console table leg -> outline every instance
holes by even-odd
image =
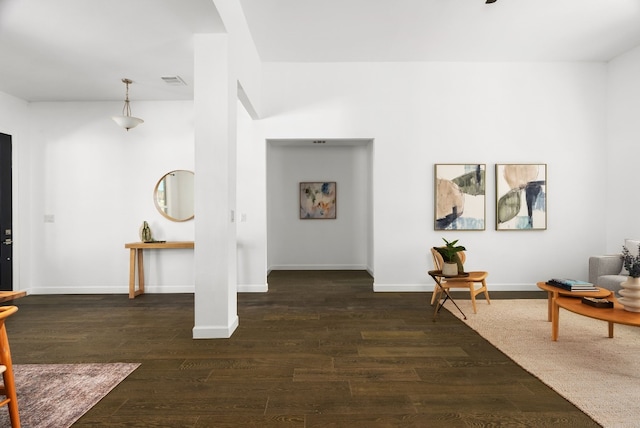
[[[144,293],[144,277],[143,254],[143,250],[139,249],[131,248],[130,251],[130,262],[129,285],[129,298],[132,299],[139,295]],[[138,282],[138,288],[136,291],[136,274],[135,276],[136,268],[136,262],[137,260]]]
[[[138,254],[138,289],[135,293],[136,296],[144,293],[144,281],[144,273],[143,256],[143,252],[142,248],[137,250]]]
[[[135,297],[135,274],[136,254],[136,250],[134,249],[130,249],[130,261],[129,284],[129,298],[132,299]]]
[[[613,338],[614,336],[614,323],[612,322],[608,322],[608,336],[609,338]]]

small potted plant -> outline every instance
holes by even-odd
[[[633,278],[640,278],[640,256],[635,256],[630,253],[629,249],[626,248],[626,246],[623,246],[622,256],[624,268],[629,272],[629,276]],[[640,245],[638,249],[640,255]]]
[[[629,272],[629,278],[620,284],[622,289],[617,292],[623,297],[618,299],[625,310],[633,312],[640,312],[640,256],[631,254],[629,250],[626,246],[623,246],[622,258],[624,267]],[[638,254],[640,254],[640,245],[638,248]]]
[[[467,249],[463,246],[456,246],[458,240],[450,242],[443,238],[446,245],[442,247],[434,247],[435,250],[442,256],[444,264],[442,270],[443,275],[448,276],[455,276],[464,272],[462,261],[457,253]]]

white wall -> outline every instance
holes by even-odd
[[[21,188],[21,193],[33,196],[32,208],[20,215],[28,216],[32,237],[29,243],[32,277],[28,284],[18,286],[35,293],[125,293],[128,288],[129,251],[123,247],[126,242],[139,241],[138,228],[146,219],[157,240],[194,240],[193,221],[173,222],[163,217],[154,207],[153,190],[158,180],[167,172],[177,169],[194,170],[193,102],[134,102],[132,106],[136,115],[144,119],[145,123],[127,132],[109,118],[121,108],[120,103],[64,102],[60,103],[30,103],[31,131],[29,141],[32,153],[28,162],[31,169],[31,182],[28,188]],[[193,291],[193,250],[165,250],[145,253],[145,277],[148,292],[170,291],[175,292]],[[55,222],[45,222],[45,216],[53,216]],[[19,170],[26,166],[25,162],[18,165]]]
[[[640,201],[638,194],[640,147],[640,45],[634,49],[612,60],[608,65],[607,86],[608,91],[607,104],[608,129],[606,153],[606,162],[602,162],[607,172],[606,182],[607,186],[606,197],[601,199],[605,214],[603,221],[607,228],[606,240],[602,246],[602,253],[620,253],[624,238],[640,238],[640,223],[636,215],[640,210]]]
[[[32,201],[31,182],[31,145],[28,138],[28,118],[29,106],[27,102],[0,92],[0,132],[12,136],[12,181],[13,213],[12,217],[13,227],[13,273],[14,289],[21,290],[20,284],[30,282],[32,277],[32,262],[29,256],[31,249],[30,243],[31,239],[31,225],[24,213],[30,213]]]
[[[368,147],[364,144],[354,145],[347,142],[334,142],[330,145],[315,145],[307,140],[306,142],[281,144],[273,143],[268,144],[267,166],[268,258],[268,269],[371,269],[368,258],[369,240],[369,225],[371,221],[371,202],[369,196],[369,175],[370,161]],[[299,182],[336,181],[337,219],[315,220],[300,220]]]
[[[346,64],[299,64],[269,63],[263,65],[264,79],[263,119],[258,139],[291,139],[321,136],[326,139],[375,138],[375,154],[373,166],[374,231],[375,253],[373,266],[376,290],[429,289],[433,282],[425,275],[431,264],[428,248],[442,242],[441,238],[457,239],[470,250],[466,269],[487,270],[492,289],[535,289],[535,283],[553,276],[586,278],[588,256],[602,251],[605,209],[602,202],[605,191],[605,101],[606,65],[599,63],[502,64],[498,63]],[[437,232],[433,230],[433,167],[434,163],[486,163],[488,172],[487,195],[487,230],[479,232]],[[548,231],[495,231],[495,183],[493,172],[495,163],[546,163],[548,167]],[[559,257],[558,248],[565,245],[571,248]],[[269,241],[283,237],[269,236]]]
[[[245,292],[262,292],[267,291],[267,272],[266,197],[266,143],[256,138],[255,124],[242,104],[238,101],[237,160],[237,246],[238,290]]]
[[[617,205],[635,208],[631,183],[635,176],[637,126],[639,114],[637,72],[640,54],[636,49],[606,64],[264,64],[264,119],[253,123],[238,121],[238,214],[246,213],[246,221],[238,223],[238,283],[260,288],[266,282],[266,140],[311,138],[376,139],[370,181],[374,200],[372,262],[377,289],[429,289],[432,283],[424,273],[431,265],[427,249],[444,238],[456,238],[469,248],[468,269],[488,269],[491,289],[528,289],[539,280],[558,275],[586,278],[588,255],[618,250],[618,240],[639,234],[637,223],[619,221]],[[120,103],[26,103],[3,94],[0,99],[0,131],[14,136],[17,181],[16,244],[19,288],[35,292],[127,292],[128,253],[123,243],[138,240],[137,231],[143,220],[148,220],[158,239],[193,240],[193,222],[173,223],[163,218],[153,207],[152,190],[159,177],[171,169],[193,169],[193,145],[192,102],[134,102],[133,109],[146,123],[127,133],[108,118],[122,109]],[[487,231],[437,233],[433,229],[433,163],[487,163]],[[548,230],[537,232],[495,232],[495,198],[493,164],[511,162],[540,162],[548,164]],[[193,255],[187,249],[147,257],[147,282],[151,292],[193,290]],[[55,215],[55,223],[44,223],[44,215]]]
[[[145,124],[127,133],[113,124],[109,117],[121,110],[121,103],[28,103],[0,93],[0,131],[13,136],[15,165],[14,176],[14,230],[16,241],[14,246],[15,288],[35,293],[127,293],[129,252],[124,249],[124,243],[138,240],[138,230],[143,220],[149,221],[157,239],[178,240],[194,240],[194,221],[174,224],[155,211],[152,196],[153,186],[164,173],[174,169],[194,169],[194,102],[133,102],[135,114],[145,119]],[[260,113],[260,63],[237,0],[214,0],[229,33],[230,51],[227,65],[229,104],[235,104],[236,92],[255,117]],[[167,250],[145,254],[146,281],[148,292],[194,292],[194,253],[188,250]],[[233,299],[215,303],[229,308],[229,319],[236,319],[235,304],[236,273],[235,266],[228,282],[218,284],[208,280],[205,287],[233,287]],[[211,228],[209,219],[203,218],[199,224],[208,238],[200,240],[200,249],[205,250]],[[213,269],[208,261],[212,259],[210,252],[200,251],[206,265],[200,272],[210,273]],[[235,138],[235,114],[225,112],[231,136]],[[201,307],[206,313],[221,312],[203,297]],[[221,245],[225,255],[235,244],[235,236]],[[210,161],[204,160],[209,171],[216,169]],[[220,184],[210,181],[204,186],[209,189]],[[54,218],[54,223],[44,223],[45,216]],[[266,270],[263,265],[261,272],[264,279]]]

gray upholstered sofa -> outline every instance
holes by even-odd
[[[628,277],[626,274],[621,274],[623,265],[621,254],[611,255],[593,256],[589,258],[589,282],[610,290],[616,292],[621,289],[620,283],[624,282]]]
[[[616,254],[589,257],[589,282],[601,287],[606,288],[617,293],[622,288],[620,284],[628,279],[628,271],[623,268],[623,261],[621,257],[621,253]],[[624,239],[624,247],[628,249],[631,255],[637,256],[640,252],[640,240],[634,239]]]

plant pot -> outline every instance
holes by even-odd
[[[623,305],[625,310],[633,312],[640,312],[640,278],[629,277],[627,280],[621,283],[622,290],[619,291],[619,293],[622,297],[617,300]]]
[[[444,262],[442,270],[442,274],[445,276],[457,276],[458,274],[458,267],[457,263],[450,263]]]

